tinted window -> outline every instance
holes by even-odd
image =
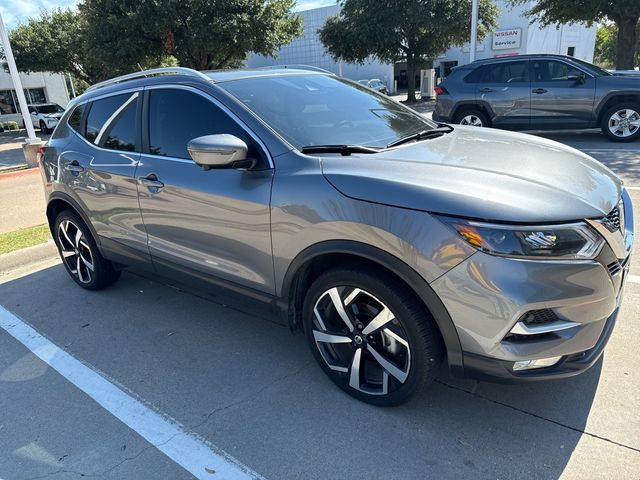
[[[433,124],[415,112],[358,84],[351,83],[337,77],[325,75],[290,75],[286,76],[248,78],[219,83],[221,87],[230,92],[297,148],[318,145],[361,145],[381,147],[417,131],[433,128]]]
[[[91,105],[87,119],[85,138],[89,141],[105,148],[128,150],[133,150],[135,143],[135,115],[138,93],[128,94],[114,96],[95,101]]]
[[[83,130],[81,123],[84,112],[86,108],[86,104],[82,104],[75,107],[72,113],[68,119],[68,125],[78,132],[82,134]]]
[[[532,61],[533,82],[564,81],[568,80],[568,74],[573,69],[567,64],[562,62],[551,60],[542,60],[538,61]]]
[[[506,62],[490,65],[486,65],[484,68],[483,83],[511,83],[528,82],[528,61],[516,61],[514,62]]]
[[[200,95],[180,89],[168,89],[164,90],[152,90],[150,94],[149,115],[149,149],[152,154],[190,159],[187,149],[187,145],[189,141],[200,136],[218,134],[230,134],[242,139],[248,144],[249,148],[248,156],[255,158],[258,154],[253,145],[253,141],[239,125],[218,107],[209,100]]]
[[[469,73],[465,76],[464,81],[467,83],[480,83],[484,74],[486,68],[482,66],[475,69]]]

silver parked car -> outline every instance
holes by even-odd
[[[47,197],[47,217],[66,270],[81,287],[96,290],[112,284],[126,266],[216,289],[229,288],[275,307],[294,330],[301,330],[321,368],[341,389],[364,401],[381,405],[399,404],[431,380],[444,357],[453,374],[494,380],[525,381],[567,377],[587,369],[600,357],[618,316],[634,233],[631,201],[620,180],[599,162],[573,149],[548,140],[505,131],[436,125],[400,104],[359,84],[325,73],[291,69],[202,73],[174,67],[137,73],[94,86],[71,103],[40,158]]]

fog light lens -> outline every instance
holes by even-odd
[[[513,368],[514,371],[519,371],[539,368],[548,367],[552,366],[558,363],[562,357],[558,356],[554,357],[532,360],[528,360],[518,361],[514,363]]]

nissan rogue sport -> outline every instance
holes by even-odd
[[[116,281],[124,267],[148,270],[153,275],[242,292],[281,313],[293,329],[301,329],[320,367],[336,385],[358,399],[380,405],[399,404],[430,381],[444,358],[453,374],[494,380],[529,381],[572,376],[590,367],[601,355],[618,315],[634,235],[631,200],[621,181],[608,169],[584,153],[552,141],[504,131],[435,124],[402,105],[366,87],[330,74],[302,69],[202,72],[172,67],[132,74],[96,85],[71,103],[39,159],[47,196],[46,214],[64,266],[77,285],[95,291]]]

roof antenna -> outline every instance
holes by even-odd
[[[144,70],[139,62],[137,62],[137,65],[142,73]],[[146,78],[146,75],[145,76]]]

